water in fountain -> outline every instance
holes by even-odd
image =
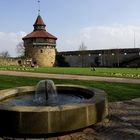
[[[58,99],[57,96],[57,91],[53,81],[51,80],[42,80],[37,84],[36,89],[35,96],[35,100],[33,101],[41,103],[47,102],[56,103]]]
[[[74,103],[79,103],[87,99],[87,97],[86,96],[82,96],[84,95],[84,91],[78,91],[74,89],[65,88],[63,89],[58,89],[58,94],[55,86],[52,80],[42,80],[37,84],[36,88],[35,93],[26,94],[26,93],[23,95],[11,98],[8,99],[0,103],[0,105],[5,105],[18,106],[16,105],[25,106],[53,106],[69,104]]]

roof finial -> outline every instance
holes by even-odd
[[[38,2],[38,15],[40,15],[40,0],[36,1]]]

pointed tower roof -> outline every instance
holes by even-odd
[[[45,31],[47,30],[45,28],[46,26],[41,16],[39,14],[38,16],[33,26],[34,26],[34,28],[33,32],[30,33],[21,39],[25,40],[23,39],[34,38],[49,38],[57,40],[57,38],[51,34]]]
[[[45,26],[46,28],[46,26],[41,16],[39,14],[38,16],[33,26],[34,26],[34,31],[39,30],[45,30],[46,32]]]
[[[46,26],[41,16],[39,14],[33,26],[43,25]]]

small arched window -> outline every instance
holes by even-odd
[[[40,50],[41,53],[43,53],[43,50]]]

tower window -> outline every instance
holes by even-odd
[[[43,50],[40,50],[41,53],[43,53]]]

